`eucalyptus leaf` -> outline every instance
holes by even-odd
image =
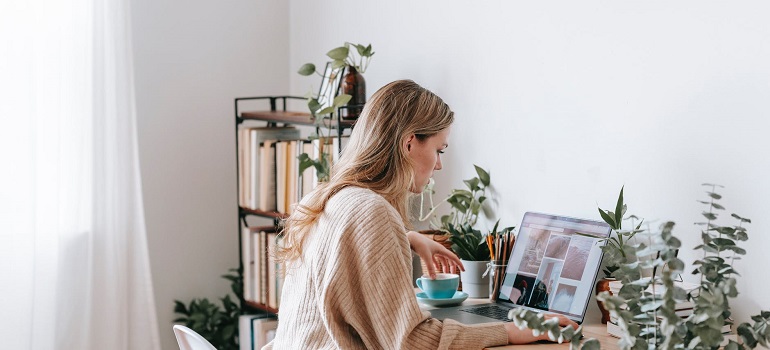
[[[731,216],[738,219],[742,222],[752,223],[751,222],[751,220],[746,218],[743,218],[738,215],[733,213]]]

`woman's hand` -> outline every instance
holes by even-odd
[[[512,321],[504,325],[507,331],[509,344],[524,344],[542,340],[549,340],[547,333],[540,334],[539,336],[534,336],[531,329],[526,328],[524,329],[519,329]],[[578,327],[577,323],[562,315],[552,314],[545,314],[544,317],[546,321],[552,318],[558,318],[560,327],[572,326],[575,331]]]
[[[411,248],[425,263],[428,269],[427,274],[430,278],[435,278],[437,264],[441,263],[443,270],[440,272],[451,273],[458,273],[465,270],[459,258],[454,253],[447,249],[442,245],[415,231],[408,231],[407,235]]]

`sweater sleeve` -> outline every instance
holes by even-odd
[[[323,311],[327,329],[338,342],[338,347],[345,348],[348,344],[362,343],[369,349],[478,349],[490,346],[507,344],[507,334],[502,322],[477,325],[464,325],[452,320],[441,321],[431,318],[429,313],[420,310],[415,297],[411,279],[411,254],[403,223],[394,209],[380,196],[356,211],[354,222],[346,229],[339,243],[336,262],[330,270],[328,285],[323,296]]]

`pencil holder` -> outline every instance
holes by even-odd
[[[489,282],[490,284],[490,300],[495,302],[499,289],[502,284],[507,264],[497,264],[493,261],[487,263],[487,272],[490,276]]]

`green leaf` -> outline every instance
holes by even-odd
[[[703,212],[702,215],[708,219],[711,220],[716,220],[717,218],[718,217],[714,214],[709,212]]]
[[[335,108],[334,106],[330,106],[320,110],[317,114],[322,115],[332,114],[335,110]]]
[[[751,223],[751,220],[746,218],[743,218],[738,215],[733,213],[733,214],[730,215],[735,218],[741,220],[739,221],[744,222]]]
[[[306,63],[299,68],[298,72],[299,74],[304,76],[308,76],[314,73],[315,73],[316,69],[315,65],[311,63]]]
[[[474,177],[474,178],[462,181],[466,184],[466,185],[471,191],[475,191],[479,190],[478,183],[479,185],[479,178]]]
[[[474,164],[474,167],[482,184],[487,188],[490,184],[490,177],[489,173],[480,167]]]
[[[315,115],[317,111],[321,108],[321,104],[319,102],[316,98],[310,98],[308,101],[308,107],[311,112],[311,114]]]
[[[333,60],[332,63],[332,69],[336,70],[340,70],[342,68],[347,67],[347,63],[343,60]],[[339,73],[338,71],[337,74]]]
[[[591,338],[584,342],[581,348],[581,350],[600,350],[601,346],[600,342],[596,339]]]
[[[757,344],[757,335],[748,323],[743,323],[737,328],[737,332],[742,339],[745,344],[750,348],[755,348]]]
[[[352,97],[352,95],[346,94],[340,94],[334,98],[333,105],[333,106],[337,107],[345,105],[349,102]]]
[[[622,186],[618,198],[616,205],[614,221],[617,224],[618,228],[616,229],[620,229],[621,227],[623,215],[626,209],[624,202],[623,194],[624,190],[624,186]]]
[[[175,302],[174,312],[187,315],[188,313],[187,309],[185,305],[185,304],[178,300],[173,301]]]
[[[349,49],[347,47],[341,46],[343,47],[338,47],[333,49],[328,52],[327,51],[327,56],[330,58],[334,60],[345,60],[347,57],[349,53]]]
[[[233,337],[235,333],[235,324],[228,324],[222,328],[222,338],[224,339],[228,339]]]
[[[705,192],[712,198],[718,200],[722,198],[722,196],[716,193],[712,192]]]
[[[311,159],[307,153],[303,153],[296,158],[299,160],[299,172],[300,176],[304,176],[304,171],[309,168],[314,166],[314,160]]]
[[[616,229],[616,227],[614,219],[612,216],[610,216],[608,211],[606,212],[600,208],[598,208],[599,211],[602,218],[611,228]]]
[[[662,306],[664,302],[661,300],[645,304],[641,306],[641,311],[643,312],[647,312],[651,311],[656,310]]]
[[[366,47],[365,47],[362,45],[357,44],[353,44],[357,51],[360,56],[365,56],[366,51]]]

